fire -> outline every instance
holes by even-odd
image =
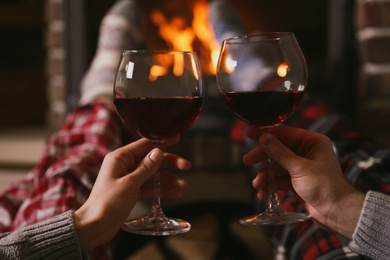
[[[159,26],[159,32],[160,34],[166,42],[168,46],[171,50],[176,50],[191,51],[192,49],[191,44],[195,36],[191,28],[187,27],[183,28],[185,25],[184,19],[180,17],[176,17],[170,21],[165,18],[161,11],[157,10],[153,10],[151,14],[152,20],[155,24]]]
[[[157,80],[158,76],[160,76],[165,74],[167,73],[166,69],[167,71],[166,67],[158,65],[153,65],[150,70],[149,77],[150,80],[153,81]]]
[[[235,69],[237,65],[237,61],[233,60],[230,56],[228,56],[225,61],[224,68],[225,72],[230,73],[234,72]]]
[[[204,0],[194,2],[193,11],[193,17],[192,24],[187,24],[184,18],[177,16],[169,20],[166,18],[160,10],[153,10],[151,13],[151,21],[158,26],[159,33],[166,43],[170,50],[192,51],[196,51],[201,64],[202,71],[207,74],[211,74],[215,75],[220,47],[215,38],[214,33],[207,17],[208,9],[208,2]],[[198,46],[198,48],[194,48],[194,46]]]
[[[192,27],[196,35],[199,39],[203,45],[207,47],[209,51],[209,62],[204,69],[205,70],[212,74],[216,75],[216,65],[218,61],[219,52],[220,50],[220,46],[217,42],[214,35],[211,24],[210,24],[207,16],[208,12],[208,1],[198,1],[194,6],[193,13],[194,11],[194,18],[192,23]]]
[[[277,73],[279,77],[285,77],[287,74],[288,69],[289,69],[288,65],[284,62],[283,62],[278,66]]]

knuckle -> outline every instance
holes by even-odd
[[[280,158],[285,156],[288,151],[287,152],[287,148],[281,145],[277,145],[279,146],[275,147],[273,153],[275,157]]]

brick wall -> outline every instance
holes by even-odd
[[[77,103],[79,99],[79,94],[80,80],[93,56],[96,46],[100,23],[108,8],[111,7],[116,0],[95,1],[75,0],[45,0],[45,12],[46,28],[45,32],[46,68],[48,107],[46,120],[49,127],[54,130],[60,128],[68,110],[72,109]]]
[[[67,0],[47,0],[45,6],[45,16],[47,24],[46,28],[45,37],[46,58],[45,65],[46,63],[45,69],[47,80],[47,86],[46,88],[48,101],[47,122],[48,127],[52,129],[58,129],[62,124],[66,112],[65,83],[65,60],[66,56],[65,43],[65,27],[63,7],[63,2]]]
[[[364,127],[379,140],[386,144],[390,144],[390,0],[356,0],[355,21],[360,62],[360,67],[359,78],[357,88],[357,118]]]

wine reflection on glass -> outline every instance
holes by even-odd
[[[161,51],[127,50],[122,53],[114,83],[114,103],[118,113],[125,126],[134,131],[143,137],[153,140],[156,147],[167,138],[175,136],[187,130],[198,119],[203,103],[204,93],[202,76],[196,53],[180,51]],[[191,227],[189,222],[179,219],[166,217],[162,209],[159,192],[160,178],[160,171],[154,175],[154,196],[151,210],[148,215],[142,218],[130,220],[124,223],[122,229],[132,233],[147,235],[174,235],[189,231]]]
[[[241,120],[251,125],[271,129],[267,130],[272,132],[272,127],[282,122],[292,114],[301,100],[307,83],[307,71],[305,59],[293,33],[287,32],[273,32],[267,33],[248,35],[227,39],[223,41],[217,66],[217,80],[219,92],[226,106]],[[274,161],[267,159],[269,196],[267,209],[262,214],[245,217],[239,220],[241,224],[252,225],[270,225],[287,224],[305,221],[311,218],[310,214],[287,211],[281,206],[275,188]]]

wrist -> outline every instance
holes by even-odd
[[[344,195],[332,202],[332,205],[329,205],[319,219],[320,224],[327,229],[337,233],[351,240],[352,240],[352,236],[358,223],[363,206],[365,198],[365,193],[360,192],[351,186],[343,193]]]
[[[354,189],[354,192],[351,192],[348,197],[347,197],[340,203],[339,212],[339,217],[337,221],[337,232],[347,238],[352,240],[352,236],[354,232],[359,221],[360,216],[362,211],[365,199],[365,194]]]
[[[99,238],[100,228],[99,221],[95,219],[88,218],[84,212],[82,207],[75,212],[73,212],[73,216],[77,235],[79,240],[79,245],[82,252],[85,252],[90,249],[100,244]]]

